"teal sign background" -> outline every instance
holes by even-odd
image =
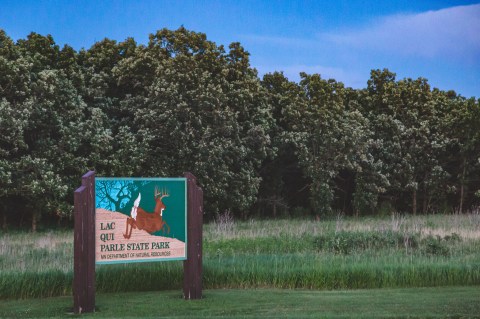
[[[148,212],[153,212],[155,207],[154,195],[156,189],[160,192],[166,192],[170,195],[161,200],[166,205],[162,218],[170,227],[170,234],[159,230],[152,235],[174,238],[186,243],[186,178],[107,178],[97,177],[95,180],[95,186],[96,208],[102,208],[107,210],[119,212],[129,217],[134,203],[140,192],[141,198],[139,206]]]

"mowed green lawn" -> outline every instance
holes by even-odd
[[[98,294],[96,299],[97,311],[93,314],[83,314],[81,318],[257,318],[447,318],[480,318],[480,286],[452,287],[354,290],[340,291],[323,291],[279,289],[247,289],[205,290],[203,300],[186,301],[182,299],[180,291],[165,291],[155,292]],[[0,318],[42,318],[53,317],[62,318],[75,316],[71,313],[73,297],[55,297],[53,298],[0,301]]]

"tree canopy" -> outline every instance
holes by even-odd
[[[100,176],[180,176],[186,171],[191,171],[204,189],[207,219],[226,211],[243,218],[254,215],[276,217],[280,215],[379,214],[395,211],[417,213],[440,212],[462,212],[480,205],[480,108],[478,99],[461,97],[454,92],[431,88],[426,78],[396,80],[396,75],[388,70],[373,70],[365,89],[352,89],[333,79],[325,79],[319,74],[302,74],[299,83],[290,81],[279,71],[260,77],[249,61],[249,53],[237,42],[226,47],[208,40],[207,35],[182,28],[175,30],[162,29],[150,35],[147,45],[138,44],[131,37],[122,42],[105,39],[77,52],[67,44],[61,49],[51,36],[33,33],[15,42],[0,29],[0,207],[4,227],[11,225],[36,228],[39,220],[46,223],[71,219],[73,192],[82,174],[91,168]]]

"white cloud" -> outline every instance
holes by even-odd
[[[318,46],[318,41],[310,39],[306,39],[289,37],[276,36],[272,36],[256,35],[251,34],[247,35],[241,35],[240,38],[248,42],[259,44],[276,46],[293,47],[310,48]]]
[[[349,30],[344,32],[321,34],[320,38],[333,41],[339,45],[347,45],[358,48],[377,51],[378,50],[406,55],[412,55],[430,58],[437,57],[475,62],[480,59],[480,4],[453,7],[436,11],[429,11],[417,14],[397,15],[385,17],[368,26],[354,30]]]
[[[350,27],[329,32],[314,33],[314,29],[300,37],[290,37],[257,35],[244,35],[243,39],[247,47],[256,47],[260,53],[252,52],[252,65],[258,69],[260,77],[267,72],[282,71],[291,80],[296,81],[300,79],[299,72],[318,73],[325,79],[332,78],[354,88],[365,87],[370,74],[370,69],[387,68],[398,74],[398,78],[423,76],[431,80],[434,85],[442,89],[453,89],[466,96],[478,96],[478,71],[480,67],[480,4],[466,6],[458,6],[444,9],[413,14],[401,14],[379,17],[362,26]],[[255,63],[255,57],[262,54],[264,58]]]

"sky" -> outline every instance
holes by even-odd
[[[332,78],[354,88],[365,88],[372,69],[388,69],[397,74],[397,79],[422,77],[428,79],[431,86],[444,90],[453,90],[465,97],[480,97],[480,1],[423,0],[419,1],[392,0],[372,1],[366,0],[268,1],[230,0],[216,1],[181,1],[177,0],[135,1],[88,0],[82,1],[0,0],[0,27],[14,40],[25,38],[32,31],[45,35],[50,33],[59,46],[67,44],[78,50],[82,48],[88,49],[97,41],[107,38],[123,41],[126,37],[133,37],[139,44],[147,44],[149,34],[163,28],[175,30],[181,26],[193,31],[205,33],[210,41],[227,46],[232,42],[240,42],[250,54],[251,65],[257,69],[260,77],[269,72],[282,71],[291,81],[299,81],[299,72],[318,73],[325,79]]]

